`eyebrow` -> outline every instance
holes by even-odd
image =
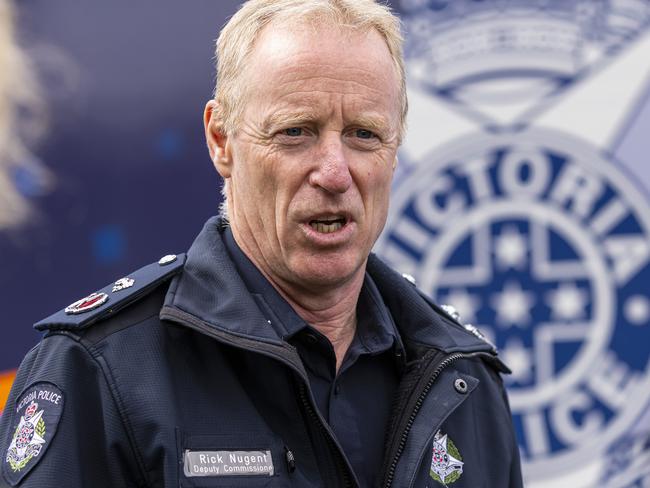
[[[264,121],[262,125],[264,132],[271,132],[272,129],[279,126],[294,125],[301,125],[313,122],[318,119],[317,115],[308,110],[304,110],[299,112],[285,112],[281,111],[270,114]]]
[[[352,125],[361,127],[365,129],[368,129],[379,134],[385,134],[391,131],[391,126],[389,122],[385,117],[378,115],[360,115],[354,119]]]
[[[270,114],[264,121],[262,127],[265,132],[271,132],[273,128],[289,125],[301,125],[313,123],[320,118],[317,114],[308,110],[304,110],[299,112],[285,112],[281,111]],[[391,126],[388,120],[384,116],[378,115],[360,115],[353,119],[348,125],[357,126],[378,133],[384,133],[391,132]]]

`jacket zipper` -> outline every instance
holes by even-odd
[[[389,488],[392,486],[397,465],[405,447],[408,436],[417,415],[425,399],[433,385],[443,370],[459,359],[476,357],[481,356],[491,357],[490,353],[480,352],[472,353],[453,353],[437,363],[429,379],[422,389],[404,426],[397,449],[388,469],[383,486]]]
[[[283,346],[274,346],[264,347],[265,345],[251,339],[245,339],[237,337],[225,332],[220,332],[193,316],[177,310],[164,307],[160,318],[171,320],[209,336],[225,344],[266,355],[278,360],[288,366],[299,375],[302,381],[299,390],[301,400],[309,415],[317,424],[327,442],[330,452],[334,453],[338,472],[342,473],[345,488],[355,486],[350,479],[345,461],[341,459],[340,449],[333,441],[331,435],[320,416],[315,410],[307,395],[305,385],[309,383],[306,375],[294,361],[275,351]]]
[[[321,433],[326,440],[330,451],[335,453],[335,457],[337,468],[336,473],[341,473],[343,480],[343,487],[352,487],[353,483],[350,478],[346,464],[341,458],[341,455],[338,447],[333,443],[330,435],[319,416],[313,407],[307,396],[304,383],[302,383],[299,390],[299,394],[304,407],[312,419],[318,426]]]

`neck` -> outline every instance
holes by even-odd
[[[344,285],[327,291],[314,294],[301,292],[290,287],[284,287],[268,277],[270,281],[276,289],[288,302],[300,317],[328,338],[332,345],[336,356],[336,370],[338,371],[355,334],[357,322],[356,313],[357,304],[365,272],[362,270],[354,279]]]
[[[356,315],[357,304],[365,273],[365,269],[360,270],[352,279],[342,285],[326,289],[322,288],[315,292],[292,284],[275,279],[260,269],[263,274],[302,319],[328,338],[333,347],[336,358],[336,371],[338,372],[347,351],[355,335],[357,322]]]
[[[357,322],[356,317],[357,303],[365,275],[365,265],[357,270],[354,275],[346,280],[330,285],[306,285],[271,275],[265,267],[260,265],[255,258],[257,253],[250,252],[246,245],[238,240],[236,233],[232,233],[240,248],[278,292],[302,319],[328,338],[332,345],[336,356],[336,370],[338,370],[355,335]]]

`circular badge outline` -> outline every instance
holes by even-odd
[[[599,289],[595,291],[597,301],[594,305],[599,309],[593,322],[596,328],[601,328],[600,334],[592,335],[585,341],[589,342],[586,350],[580,352],[577,358],[572,361],[567,371],[562,374],[559,381],[544,385],[539,390],[530,392],[520,392],[510,391],[509,396],[512,410],[529,410],[541,403],[548,403],[549,399],[565,392],[580,382],[588,368],[596,358],[597,354],[608,344],[613,334],[614,326],[613,322],[616,303],[615,303],[613,286],[603,289],[609,283],[594,281]],[[468,215],[464,216],[462,225],[456,225],[442,238],[436,242],[436,250],[448,248],[458,240],[453,238],[471,227],[482,219],[498,216],[508,213],[513,217],[524,216],[530,205],[530,200],[523,202],[517,200],[518,207],[513,209],[511,201],[498,202],[487,208],[483,207],[472,210]],[[433,283],[439,278],[441,266],[434,267],[449,255],[444,252],[436,252],[428,254],[422,262],[422,269],[436,269],[420,279],[420,286],[426,294],[437,288]],[[592,263],[602,263],[604,257],[590,253],[584,257]],[[554,217],[567,220],[561,213],[553,209]],[[563,223],[563,230],[567,231],[567,224]],[[599,266],[603,270],[607,269],[603,266]],[[597,271],[592,274],[597,275]]]
[[[646,235],[650,236],[650,213],[638,212],[639,201],[650,207],[650,191],[640,186],[638,180],[610,154],[594,147],[590,142],[573,135],[548,128],[530,126],[522,130],[498,133],[472,132],[454,138],[416,160],[410,160],[405,174],[398,181],[400,185],[393,188],[386,224],[373,249],[380,257],[389,238],[391,222],[397,222],[405,205],[412,195],[420,192],[429,181],[422,178],[422,173],[436,173],[461,154],[470,152],[472,146],[477,149],[513,146],[551,147],[567,153],[607,181],[616,189],[626,189],[616,195],[635,211]],[[586,461],[593,461],[594,455],[606,453],[608,448],[635,420],[650,403],[650,359],[643,372],[643,379],[639,382],[637,390],[646,393],[643,401],[629,402],[627,407],[609,423],[605,429],[581,441],[578,447],[561,454],[546,456],[538,460],[524,461],[526,472],[533,478],[547,476],[551,472],[567,471]],[[440,228],[441,232],[454,222],[449,222]]]

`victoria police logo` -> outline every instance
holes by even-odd
[[[616,443],[650,407],[650,230],[649,179],[643,181],[614,150],[630,127],[626,113],[634,112],[634,93],[641,93],[650,73],[650,35],[643,34],[650,12],[650,1],[628,2],[625,15],[635,12],[621,31],[621,2],[448,1],[399,1],[407,33],[407,65],[412,112],[409,121],[410,132],[401,155],[389,219],[375,250],[399,271],[413,275],[422,289],[439,303],[453,304],[463,319],[477,326],[497,348],[514,373],[506,379],[522,454],[526,481],[541,486],[609,486],[600,482]],[[616,98],[611,100],[612,82],[617,84]]]
[[[393,199],[393,213],[377,249],[397,268],[415,274],[423,290],[442,303],[452,303],[464,319],[477,325],[499,348],[504,359],[514,371],[510,381],[510,399],[529,473],[543,473],[551,467],[571,468],[592,457],[620,435],[649,403],[648,344],[650,340],[650,303],[647,286],[650,281],[650,217],[645,196],[595,150],[563,134],[539,131],[527,135],[524,145],[519,135],[478,136],[451,146],[432,156],[430,163],[401,183]]]
[[[38,383],[31,386],[18,398],[15,411],[15,426],[6,452],[3,470],[6,480],[14,486],[30,471],[43,456],[44,452],[51,442],[54,436],[63,407],[63,394],[56,386],[50,383]],[[12,415],[12,410],[8,409],[4,415]]]
[[[447,435],[438,431],[434,438],[432,450],[432,458],[430,470],[430,476],[444,486],[447,486],[459,480],[463,472],[463,463],[461,455],[454,443]]]
[[[32,401],[26,409],[24,416],[22,416],[14,434],[12,441],[7,452],[7,461],[13,471],[19,471],[25,468],[25,467],[33,457],[38,456],[45,442],[46,428],[45,422],[42,418],[43,410],[37,411],[38,407],[38,403]]]

